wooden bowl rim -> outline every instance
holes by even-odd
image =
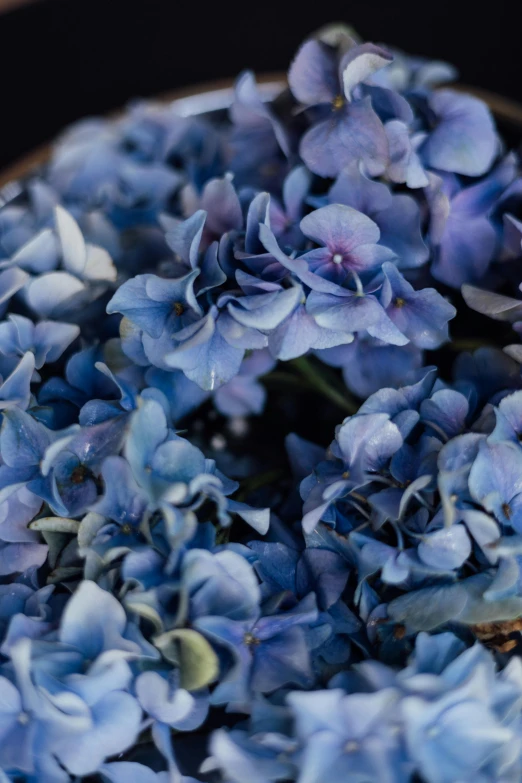
[[[169,103],[178,108],[181,116],[195,116],[205,112],[194,109],[205,98],[208,105],[206,111],[230,106],[232,101],[235,79],[223,79],[205,82],[187,87],[165,92],[146,100],[156,103]],[[447,85],[453,89],[473,95],[484,101],[498,120],[513,126],[522,127],[522,105],[516,101],[490,91],[460,83]],[[0,172],[0,189],[12,182],[28,176],[32,171],[46,162],[50,158],[54,140],[37,147],[8,166]],[[286,75],[279,72],[268,72],[255,77],[267,97],[271,97],[286,86]],[[104,115],[110,118],[116,118],[123,115],[124,107]]]

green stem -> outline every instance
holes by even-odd
[[[485,342],[483,340],[471,339],[460,339],[452,340],[451,342],[444,346],[455,352],[468,351],[474,351],[480,348],[485,348],[496,347],[493,343]]]
[[[290,362],[291,366],[295,368],[300,375],[307,381],[310,386],[327,398],[341,409],[350,414],[356,413],[359,407],[355,399],[347,392],[338,391],[334,386],[313,364],[308,357],[302,356]]]
[[[277,370],[269,373],[262,377],[262,380],[266,385],[283,386],[287,387],[292,386],[301,389],[303,388],[303,383],[302,379],[291,373]],[[310,384],[306,384],[308,387],[313,388]]]
[[[284,475],[284,471],[280,469],[276,469],[267,471],[255,476],[251,476],[244,481],[235,499],[239,502],[244,502],[248,495],[255,491],[276,481]]]

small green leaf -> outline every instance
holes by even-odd
[[[72,566],[64,566],[62,567],[58,567],[47,577],[47,585],[56,584],[73,579],[82,579],[83,568]]]
[[[76,535],[80,525],[80,521],[68,518],[56,517],[43,517],[33,521],[29,526],[30,529],[36,531],[45,532],[64,533]]]
[[[47,531],[41,531],[44,540],[47,544],[49,548],[48,553],[48,564],[51,569],[55,568],[62,552],[67,545],[71,540],[67,534]]]
[[[150,622],[158,633],[164,630],[163,621],[159,613],[156,608],[146,601],[128,594],[125,599],[125,605],[130,611],[135,613],[140,617]]]
[[[174,629],[155,638],[154,643],[168,661],[180,667],[180,685],[187,690],[198,690],[215,680],[219,672],[219,664],[217,656],[210,644],[202,635],[191,629]]]

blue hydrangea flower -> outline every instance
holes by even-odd
[[[12,314],[7,321],[0,323],[0,349],[2,353],[2,365],[11,364],[13,369],[19,358],[29,351],[34,354],[35,369],[39,370],[47,363],[55,363],[80,333],[80,329],[77,325],[50,321],[41,321],[35,324],[25,317]]]
[[[394,251],[399,269],[415,268],[424,264],[429,254],[421,233],[421,214],[419,206],[411,196],[401,193],[393,193],[384,183],[369,179],[361,172],[359,164],[352,164],[341,172],[328,192],[328,199],[331,204],[344,204],[365,214],[376,223],[380,231],[379,243]]]
[[[290,67],[288,85],[259,82],[248,71],[230,88],[167,103],[135,102],[116,118],[81,121],[60,136],[42,169],[2,188],[0,202],[0,783],[70,783],[86,779],[109,783],[198,783],[198,777],[231,783],[412,783],[514,783],[521,778],[522,650],[522,346],[498,347],[508,326],[522,335],[519,263],[522,257],[522,182],[517,155],[505,152],[488,107],[475,97],[437,85],[456,77],[451,66],[362,42],[351,28],[330,24],[303,44]]]
[[[303,686],[310,685],[313,681],[305,635],[302,627],[313,622],[318,618],[315,597],[312,593],[293,609],[280,614],[263,616],[247,621],[233,620],[216,616],[200,617],[194,626],[215,644],[229,650],[233,657],[233,662],[228,672],[211,696],[212,704],[231,703],[240,707],[248,703],[252,692],[266,693],[291,683]]]

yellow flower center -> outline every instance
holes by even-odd
[[[255,646],[259,644],[260,640],[251,633],[247,632],[244,636],[243,640],[245,644],[246,645],[250,647],[251,646]]]

